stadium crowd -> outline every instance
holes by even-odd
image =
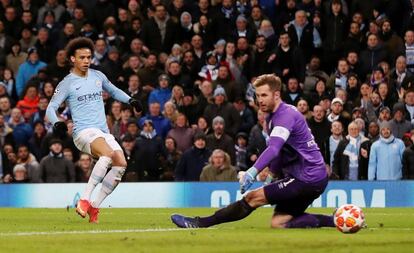
[[[95,50],[91,67],[102,71],[112,83],[143,103],[144,111],[138,115],[130,106],[112,100],[106,92],[102,94],[110,131],[123,146],[128,165],[123,181],[236,181],[238,171],[248,169],[265,148],[269,133],[265,121],[267,116],[256,107],[252,83],[258,75],[276,73],[284,83],[283,101],[296,107],[305,117],[325,160],[330,179],[349,180],[389,180],[414,179],[414,1],[406,0],[210,0],[121,0],[117,1],[97,0],[0,0],[0,178],[3,183],[42,182],[86,182],[93,166],[93,158],[76,150],[71,135],[73,128],[70,112],[64,104],[59,110],[59,117],[65,120],[69,130],[66,136],[57,136],[52,133],[52,126],[45,117],[45,111],[57,85],[71,71],[64,48],[71,39],[81,36],[93,39]]]

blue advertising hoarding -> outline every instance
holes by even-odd
[[[159,208],[202,207],[221,207],[242,198],[238,183],[200,183],[190,182],[188,183],[121,183],[118,187],[103,203],[103,207]],[[362,181],[353,182],[331,181],[323,194],[311,206],[316,207],[336,207],[346,203],[352,203],[362,207],[414,207],[414,181],[378,181],[374,182]],[[36,208],[45,207],[49,208],[70,207],[74,206],[85,188],[85,184],[30,184],[0,185],[0,207],[31,207]],[[262,184],[256,183],[253,187],[260,187]]]

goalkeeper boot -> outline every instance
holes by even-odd
[[[177,214],[175,214],[171,216],[171,219],[174,224],[181,228],[199,228],[200,226],[198,221],[198,217],[193,218],[189,217],[187,217]]]
[[[91,223],[95,223],[97,224],[98,222],[99,208],[96,208],[92,206],[89,209],[88,213],[89,217],[89,222]]]
[[[91,205],[89,201],[88,200],[84,200],[80,199],[77,204],[76,208],[76,212],[83,218],[85,218],[88,212],[91,207]]]

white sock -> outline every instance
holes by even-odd
[[[96,163],[93,169],[87,184],[85,191],[82,196],[81,199],[90,200],[92,192],[96,187],[96,185],[100,183],[103,179],[106,173],[112,162],[112,158],[105,156],[101,156]]]
[[[119,183],[120,182],[125,171],[125,167],[115,166],[112,167],[112,168],[107,174],[103,180],[101,189],[97,197],[93,203],[92,204],[93,207],[98,208],[107,196],[112,193]]]

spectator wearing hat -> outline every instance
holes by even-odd
[[[392,135],[397,138],[402,139],[405,133],[410,132],[414,127],[414,126],[410,121],[406,120],[405,115],[405,111],[404,104],[402,103],[396,103],[393,108],[393,119],[389,121],[391,128]]]
[[[190,127],[186,116],[185,114],[179,113],[174,123],[174,127],[168,132],[167,137],[170,137],[174,139],[176,143],[176,147],[178,151],[183,152],[184,152],[192,146],[192,142],[194,134],[194,130]]]
[[[215,88],[216,87],[220,86],[224,88],[226,95],[227,101],[232,102],[234,102],[236,97],[242,97],[243,95],[243,89],[240,84],[235,81],[231,73],[229,67],[225,64],[223,64],[218,67],[218,72],[216,80],[212,82]]]
[[[61,140],[57,139],[53,139],[50,143],[50,150],[49,155],[45,157],[41,160],[39,169],[40,173],[40,182],[49,183],[62,183],[75,182],[75,171],[74,164],[63,156],[63,145]]]
[[[140,135],[136,141],[137,151],[137,158],[139,162],[137,164],[137,169],[142,175],[141,179],[145,181],[159,181],[160,177],[163,173],[160,166],[160,162],[159,158],[164,154],[163,142],[161,136],[158,135],[152,120],[147,119],[142,122]]]
[[[248,40],[248,44],[254,44],[254,42],[256,38],[256,31],[252,29],[251,28],[248,24],[247,19],[243,14],[239,14],[236,20],[236,29],[232,31],[232,40],[237,41],[239,37],[244,37]]]
[[[405,149],[403,155],[402,159],[402,163],[403,179],[414,179],[414,130],[412,130],[410,134],[410,137],[412,144]]]
[[[369,140],[360,134],[360,128],[355,122],[351,122],[348,126],[348,135],[344,139],[340,141],[334,154],[332,165],[332,177],[343,180],[367,180],[367,163],[362,162],[363,159],[368,159],[367,152],[369,144]]]
[[[204,166],[207,165],[211,152],[210,150],[206,148],[206,135],[201,132],[197,132],[193,138],[193,146],[189,149],[185,151],[180,159],[177,164],[175,171],[175,181],[200,181],[200,175]]]
[[[230,156],[224,151],[219,149],[215,149],[209,159],[209,163],[203,169],[200,176],[200,181],[204,182],[225,181],[237,181],[237,171],[235,167],[231,165]]]
[[[182,11],[177,18],[179,19],[178,22],[178,23],[180,26],[178,30],[179,31],[179,35],[180,41],[190,41],[192,37],[195,33],[194,32],[193,26],[192,17],[190,13],[186,11]],[[173,4],[176,2],[181,2],[179,1],[172,1],[172,5]]]
[[[405,148],[404,144],[402,140],[393,136],[390,122],[382,122],[380,125],[380,139],[371,145],[371,150],[369,160],[368,176],[368,180],[398,180],[402,179],[402,158]]]
[[[149,104],[149,113],[139,119],[139,126],[143,126],[145,120],[150,120],[157,133],[161,138],[165,138],[168,132],[171,128],[171,122],[161,114],[161,108],[159,103],[158,102],[154,102]]]
[[[170,79],[168,75],[166,74],[161,74],[158,78],[158,87],[152,91],[151,92],[148,98],[148,104],[150,104],[156,102],[160,104],[161,108],[164,108],[164,104],[171,98],[172,92],[170,84]]]
[[[39,56],[36,48],[34,47],[33,47],[28,50],[28,57],[26,61],[22,64],[20,65],[16,79],[16,90],[17,94],[19,97],[22,95],[23,91],[26,86],[29,79],[38,73],[39,70],[45,67],[46,67],[46,63],[42,61],[39,60]]]
[[[345,114],[343,107],[344,106],[344,102],[339,98],[337,97],[333,99],[331,103],[331,112],[327,117],[328,121],[332,122],[331,123],[336,120],[340,121],[343,125],[344,126],[348,126],[350,119],[349,114]]]
[[[49,38],[54,47],[58,46],[57,45],[58,40],[63,27],[61,23],[56,20],[55,17],[54,13],[52,11],[48,11],[44,13],[43,20],[42,24],[39,26],[48,29],[49,33]]]
[[[198,74],[198,76],[204,80],[206,80],[212,82],[216,80],[218,76],[218,60],[216,55],[214,51],[211,51],[207,52],[205,57],[206,61],[206,64],[203,66]]]
[[[226,125],[224,118],[220,116],[216,116],[212,121],[212,123],[213,133],[207,135],[206,142],[207,148],[211,150],[220,149],[224,151],[229,155],[230,155],[232,164],[235,164],[235,152],[234,143],[233,139],[229,135],[225,133],[225,129]]]
[[[144,22],[142,30],[142,38],[146,46],[151,50],[158,52],[169,52],[174,42],[179,41],[179,31],[178,27],[174,21],[168,17],[166,8],[163,4],[159,4],[155,6],[155,13],[153,17],[148,20]]]
[[[204,116],[208,122],[213,122],[213,119],[217,116],[221,116],[224,121],[226,125],[226,130],[225,128],[226,133],[231,136],[235,136],[240,125],[241,121],[239,114],[232,104],[226,101],[226,93],[223,87],[218,86],[214,91],[214,104],[208,104],[204,111]]]
[[[123,136],[123,137],[121,141],[121,145],[123,149],[127,164],[125,175],[123,178],[123,181],[130,182],[136,182],[140,180],[142,180],[142,176],[143,176],[142,172],[138,170],[139,166],[139,159],[137,151],[136,142],[136,137],[128,133]]]
[[[19,66],[25,62],[27,58],[27,53],[23,52],[22,52],[20,43],[17,41],[15,41],[11,46],[11,52],[7,55],[6,60],[6,67],[13,71],[11,72],[14,73],[18,73]]]

